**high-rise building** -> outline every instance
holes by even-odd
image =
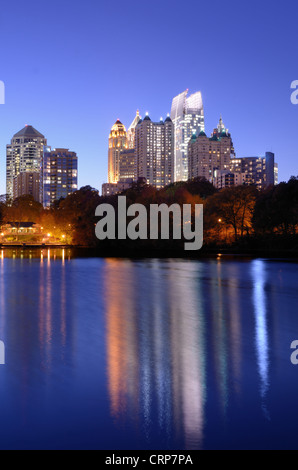
[[[243,184],[250,185],[255,185],[260,189],[264,189],[271,186],[277,184],[278,180],[278,166],[275,162],[275,157],[274,153],[270,152],[266,152],[265,156],[253,157],[235,158],[231,159],[230,166],[231,172],[236,173],[242,173],[242,178]]]
[[[128,129],[127,134],[127,144],[129,149],[134,149],[135,147],[135,130],[137,125],[141,119],[139,112],[138,110],[132,123]]]
[[[198,177],[203,177],[213,183],[215,176],[215,171],[230,171],[230,166],[231,158],[235,157],[235,152],[231,136],[225,127],[221,117],[218,126],[213,132],[211,137],[209,139],[203,130],[197,135],[193,135],[188,146],[188,154],[189,180]]]
[[[45,147],[43,155],[43,203],[44,207],[49,208],[56,201],[62,198],[65,198],[78,189],[78,161],[77,154],[66,149],[62,149],[58,148],[53,150],[49,147]]]
[[[14,182],[16,182],[18,176],[22,173],[40,173],[42,168],[42,163],[43,149],[44,145],[47,145],[47,141],[44,136],[31,126],[28,125],[12,137],[11,144],[7,145],[6,164],[6,191],[8,199],[14,199]],[[40,179],[40,193],[38,198],[38,202],[42,202],[42,179]],[[23,187],[22,184],[18,187]]]
[[[279,171],[278,163],[275,162],[274,165],[274,185],[278,185],[278,181]]]
[[[135,147],[137,167],[137,178],[146,178],[147,183],[159,189],[169,184],[174,181],[174,125],[169,115],[164,122],[161,118],[160,122],[152,122],[147,113],[144,120],[140,120],[136,127],[135,134]]]
[[[40,196],[41,172],[21,172],[18,176],[14,178],[13,189],[13,199],[17,198],[24,195],[31,195],[36,201],[40,202]]]
[[[188,178],[188,144],[193,134],[198,134],[205,130],[203,102],[201,92],[196,92],[188,97],[188,89],[173,99],[171,111],[171,118],[173,122],[175,135],[174,140],[175,151],[174,160],[175,170],[174,181],[186,181]]]
[[[118,119],[112,128],[109,137],[108,165],[108,183],[117,183],[119,180],[119,172],[120,156],[120,152],[128,148],[127,138],[127,134],[125,126]]]
[[[136,153],[134,148],[131,148],[124,150],[120,153],[119,162],[119,181],[123,181],[130,180],[136,181],[137,179],[137,170]]]

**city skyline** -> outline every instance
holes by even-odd
[[[5,147],[14,133],[29,123],[46,135],[50,142],[57,142],[62,147],[75,149],[81,160],[79,187],[88,184],[100,190],[101,186],[107,179],[107,135],[117,118],[126,123],[131,123],[137,108],[144,117],[147,110],[155,121],[170,112],[172,98],[188,87],[191,93],[201,89],[204,103],[206,129],[211,129],[221,113],[231,130],[238,155],[243,156],[263,154],[264,149],[274,152],[280,167],[280,181],[288,180],[291,175],[296,175],[296,140],[298,108],[291,103],[291,82],[297,78],[297,68],[290,54],[284,52],[290,50],[297,35],[295,20],[291,12],[294,2],[289,0],[282,11],[273,10],[266,0],[261,7],[254,1],[251,10],[243,15],[235,1],[228,2],[223,10],[220,1],[213,6],[222,12],[216,18],[207,6],[194,1],[186,1],[184,13],[188,20],[187,34],[173,47],[173,25],[180,17],[178,4],[166,1],[162,6],[153,0],[149,9],[134,1],[128,2],[124,21],[121,10],[105,2],[87,1],[84,8],[66,1],[59,5],[59,18],[56,13],[58,4],[55,0],[50,4],[41,6],[33,0],[30,20],[37,26],[29,31],[22,19],[28,15],[27,6],[20,4],[13,40],[10,40],[10,26],[8,18],[14,17],[13,5],[7,5],[5,15],[0,16],[0,41],[6,45],[0,52],[1,68],[0,78],[5,84],[5,105],[0,105],[0,192],[5,194]],[[133,73],[125,53],[115,61],[112,52],[120,42],[127,51],[133,47],[138,59],[138,78]],[[30,49],[45,60],[34,65],[27,59]],[[61,48],[61,32],[66,20],[72,26]],[[151,47],[144,55],[141,38],[147,35],[151,36]],[[23,42],[26,46],[26,54],[19,58],[16,67],[15,56]],[[168,42],[167,54],[160,46],[161,39]],[[49,25],[57,35],[42,34]],[[280,31],[280,22],[288,25]],[[203,18],[198,28],[197,17]],[[209,53],[215,51],[216,59]],[[77,36],[77,29],[83,33]],[[146,12],[146,22],[142,19]],[[118,72],[121,68],[121,80]]]
[[[145,465],[199,464],[199,450],[298,450],[298,433],[295,417],[298,358],[298,160],[297,137],[298,115],[298,73],[294,47],[298,43],[297,0],[284,0],[283,4],[254,0],[247,5],[235,0],[204,2],[200,0],[126,0],[53,0],[49,2],[1,2],[0,17],[0,450],[101,450],[103,465],[122,464],[141,468]]]
[[[218,189],[228,186],[236,186],[245,184],[256,184],[259,189],[278,184],[278,165],[273,152],[266,152],[265,156],[244,157],[236,158],[235,149],[229,132],[220,116],[219,122],[209,138],[205,132],[204,113],[201,92],[197,92],[187,97],[189,89],[173,98],[171,112],[173,122],[169,113],[164,121],[162,116],[158,122],[153,123],[147,111],[143,120],[138,109],[134,119],[127,131],[124,124],[118,119],[112,127],[108,138],[108,182],[103,184],[100,191],[102,195],[116,194],[130,187],[133,182],[141,179],[160,190],[175,181],[180,182],[202,177],[209,181]],[[43,203],[44,207],[50,207],[56,201],[67,196],[78,189],[77,154],[64,148],[51,149],[47,144],[47,139],[31,125],[27,125],[12,137],[11,143],[7,145],[6,168],[6,195],[11,201],[23,195],[33,195],[35,200]],[[187,168],[186,177],[177,178],[177,174],[184,165],[183,160],[187,157]],[[48,161],[49,153],[53,154]],[[268,156],[272,155],[272,163]],[[253,164],[256,168],[252,171]]]
[[[81,187],[85,185],[89,185],[94,187],[96,189],[101,193],[101,184],[96,185],[98,186],[90,184],[87,179],[85,182],[81,184],[79,182],[78,187]],[[108,174],[108,143],[105,158],[106,162],[101,161],[101,167],[107,166],[107,176]],[[131,125],[133,124],[137,117],[143,117],[138,108],[137,108],[136,115],[132,121]],[[119,121],[126,129],[128,131],[130,127],[126,123],[122,124],[121,119],[117,118],[116,123]],[[288,180],[291,176],[296,175],[294,165],[293,166],[293,171],[289,173]],[[190,99],[193,95],[194,97],[198,94],[201,95],[201,91],[198,92],[190,93]],[[287,181],[287,178],[282,179],[281,171],[279,174],[279,182],[283,181]],[[209,131],[205,128],[207,128],[204,121],[203,125],[208,135]],[[190,91],[187,89],[186,91],[180,94],[181,95],[187,94]],[[0,176],[0,187],[2,182],[4,187],[5,185]],[[240,155],[239,158],[248,157],[248,155]],[[144,112],[144,116],[149,115],[148,111]],[[25,124],[25,127],[30,127],[32,124]],[[163,116],[170,116],[170,111]],[[260,151],[258,155],[261,156],[264,152]],[[222,114],[220,114],[220,122],[222,119]],[[68,147],[72,147],[72,145],[68,143]],[[277,163],[281,164],[280,166],[282,167],[282,161]],[[5,195],[5,190],[1,193]],[[203,112],[203,121],[204,119],[204,110]],[[235,141],[238,140],[236,135]],[[112,129],[115,125],[115,122],[112,127]],[[162,116],[160,119],[164,119]],[[271,144],[269,148],[272,148]],[[212,130],[214,128],[211,126]],[[108,180],[108,175],[106,181]],[[105,139],[108,141],[108,138]],[[6,146],[8,145],[10,144],[6,144]],[[80,172],[79,174],[78,176],[80,176]],[[199,132],[196,133],[199,134]],[[91,172],[90,175],[91,178]],[[0,172],[1,174],[1,169]]]
[[[102,185],[102,195],[106,196],[123,192],[141,179],[157,189],[161,189],[174,182],[185,182],[199,178],[204,178],[218,189],[230,186],[255,185],[261,190],[278,184],[278,165],[273,152],[265,152],[265,155],[237,157],[231,135],[225,125],[221,115],[217,125],[208,138],[205,131],[204,114],[201,92],[196,92],[188,97],[188,89],[172,99],[171,118],[169,113],[165,120],[161,117],[159,122],[152,122],[148,112],[142,120],[138,109],[134,119],[127,132],[124,124],[118,119],[113,126],[109,135],[108,166],[109,170],[108,181]]]
[[[27,125],[14,135],[10,142],[6,147],[6,201],[13,201],[22,196],[28,195],[33,196],[34,200],[42,204],[47,208],[51,207],[55,201],[65,198],[78,189],[78,161],[77,154],[65,148],[52,148],[48,145],[46,137],[37,130],[32,125]]]

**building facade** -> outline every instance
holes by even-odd
[[[109,196],[119,194],[132,187],[132,186],[134,182],[132,179],[128,179],[125,181],[120,181],[117,183],[104,183],[102,186],[102,196]]]
[[[174,125],[169,115],[164,122],[161,118],[160,122],[153,122],[147,114],[144,120],[140,120],[136,127],[135,134],[135,149],[137,170],[136,173],[137,178],[145,178],[148,184],[153,186],[159,189],[173,182],[174,180]]]
[[[124,125],[118,119],[111,129],[109,137],[108,165],[108,182],[113,184],[118,182],[119,180],[120,153],[124,150],[128,148],[127,135],[126,129]]]
[[[216,170],[217,171],[229,172],[231,159],[235,157],[235,152],[231,136],[228,131],[224,126],[222,119],[221,118],[216,129],[215,128],[212,135],[209,139],[203,130],[197,135],[193,135],[188,145],[188,170],[189,168],[188,178],[191,179],[198,177],[203,177],[212,183],[214,183]]]
[[[201,92],[194,93],[188,97],[188,90],[180,94],[173,99],[171,110],[171,116],[174,126],[174,164],[175,168],[174,181],[187,181],[189,173],[188,168],[188,145],[189,141],[193,135],[205,130],[203,102]]]
[[[131,148],[124,150],[120,153],[119,160],[119,181],[123,181],[130,180],[136,181],[137,179],[137,170],[136,153],[134,148]]]
[[[13,189],[13,199],[17,198],[24,195],[31,195],[36,201],[40,201],[40,196],[41,188],[40,190],[41,182],[41,172],[21,172],[18,176],[14,178]]]
[[[66,197],[78,189],[78,158],[76,153],[69,151],[69,149],[58,149],[51,150],[50,147],[44,147],[43,158],[43,204],[45,208],[51,207],[55,201]]]
[[[230,171],[222,171],[216,170],[214,176],[214,180],[213,185],[218,189],[226,188],[224,187],[239,186],[245,184],[245,175],[242,173],[238,173],[236,172],[234,173]]]
[[[278,164],[276,161],[274,164],[274,184],[277,185],[278,185],[279,179],[279,169]]]
[[[266,152],[265,156],[255,157],[233,158],[230,163],[230,169],[232,173],[238,173],[242,174],[243,183],[241,184],[254,185],[260,189],[264,189],[268,187],[272,186],[278,183],[278,166],[275,161],[275,157],[274,153],[270,152]]]
[[[18,179],[18,176],[23,173],[28,173],[32,174],[41,173],[42,167],[43,147],[48,143],[44,136],[31,126],[28,125],[13,136],[11,143],[6,148],[6,187],[7,199],[12,200],[15,194],[23,195],[22,190],[14,190],[14,183],[19,184],[19,188],[23,188],[21,181],[29,180],[25,178]],[[40,178],[40,189],[37,201],[42,202],[42,178]]]
[[[138,110],[132,123],[128,129],[127,134],[127,147],[130,149],[134,149],[135,147],[135,130],[137,125],[141,119],[139,112]]]

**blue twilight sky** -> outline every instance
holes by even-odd
[[[107,177],[107,154],[109,130],[118,117],[128,127],[139,108],[142,116],[147,110],[154,121],[170,112],[172,98],[187,88],[192,92],[202,90],[207,134],[211,133],[221,115],[233,138],[237,156],[252,156],[274,151],[280,168],[280,180],[286,180],[292,175],[298,175],[298,106],[291,105],[291,81],[298,80],[297,59],[298,43],[297,0],[285,0],[279,3],[266,0],[252,0],[247,3],[234,0],[208,2],[199,0],[130,0],[126,1],[113,0],[64,0],[38,1],[2,0],[0,11],[0,79],[6,84],[6,104],[0,106],[0,193],[5,193],[5,152],[12,135],[29,123],[46,136],[51,147],[65,147],[77,152],[79,157],[79,186],[89,184],[99,189]]]

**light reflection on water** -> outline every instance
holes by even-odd
[[[265,263],[259,260],[255,260],[252,264],[253,292],[253,299],[255,318],[256,331],[255,335],[256,339],[256,345],[257,359],[260,378],[260,391],[263,404],[263,409],[269,420],[269,414],[265,403],[266,395],[269,389],[269,343],[267,323],[266,294],[265,290],[266,284],[266,270]]]
[[[0,436],[1,448],[54,448],[85,448],[122,449],[145,448],[158,449],[255,448],[261,445],[286,447],[296,438],[292,416],[298,386],[297,373],[289,361],[289,346],[298,334],[298,319],[296,314],[298,278],[296,264],[261,260],[207,259],[199,261],[173,260],[142,260],[75,258],[71,250],[2,250],[0,258],[0,340],[4,340],[7,348],[7,364],[0,371],[0,419],[9,421],[8,432]],[[284,398],[282,414],[280,397]]]
[[[136,269],[132,263],[107,260],[104,271],[106,308],[108,379],[112,415],[117,418],[124,414],[132,416],[143,415],[145,436],[149,439],[155,421],[164,432],[169,441],[173,431],[184,434],[186,446],[190,448],[199,446],[203,438],[204,418],[204,405],[206,390],[206,372],[204,338],[204,317],[199,313],[193,316],[192,311],[197,308],[200,293],[196,288],[194,266],[189,265],[188,270],[176,270],[176,262],[168,262],[166,271],[158,261],[148,263],[148,272],[140,266]]]

